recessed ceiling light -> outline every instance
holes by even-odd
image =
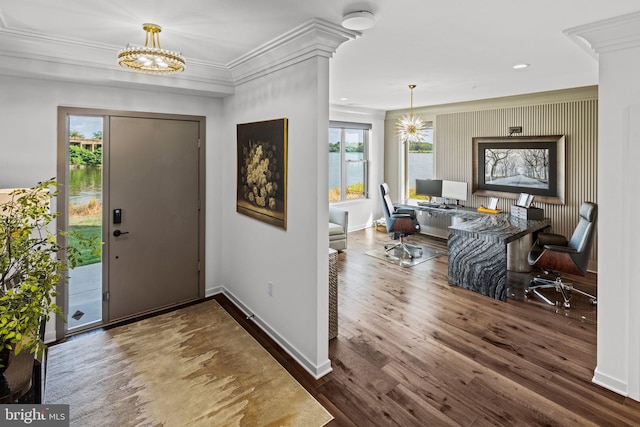
[[[529,67],[530,64],[522,63],[521,64],[517,64],[513,66],[513,69],[523,69]]]
[[[341,96],[340,101],[348,101],[348,98],[346,97],[342,97]]]
[[[342,22],[342,26],[347,29],[359,31],[365,30],[370,28],[374,26],[375,21],[375,17],[373,13],[368,11],[356,11],[344,15]]]

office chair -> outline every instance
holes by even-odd
[[[387,231],[393,240],[401,239],[396,243],[386,244],[385,249],[387,253],[393,249],[400,248],[407,254],[409,258],[415,258],[417,247],[405,243],[403,237],[420,232],[420,226],[417,220],[415,210],[404,208],[396,208],[391,201],[389,194],[389,186],[384,182],[380,187],[383,209]]]
[[[560,273],[578,274],[584,276],[587,270],[594,234],[596,229],[597,209],[597,204],[590,202],[584,202],[581,206],[579,212],[580,219],[569,241],[564,236],[550,233],[540,233],[536,241],[529,252],[528,259],[529,264],[537,268],[542,269],[545,274],[555,276],[554,280],[540,277],[532,279],[529,286],[525,291],[525,295],[529,296],[533,293],[548,304],[557,305],[538,291],[541,289],[554,288],[563,295],[563,307],[570,308],[571,291],[588,297],[591,304],[596,305],[598,300],[595,296],[573,287],[571,283],[563,282]]]

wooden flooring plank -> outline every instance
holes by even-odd
[[[328,426],[492,426],[499,425],[582,426],[640,426],[640,404],[596,385],[591,382],[596,362],[597,325],[555,313],[537,301],[497,301],[451,285],[447,281],[447,257],[441,256],[407,269],[364,254],[389,241],[388,234],[372,229],[349,233],[349,248],[338,256],[338,298],[339,336],[330,342],[329,352],[334,372],[316,381],[250,321],[237,314],[237,320],[246,327],[303,386],[337,417]],[[409,240],[446,252],[446,240],[412,235]],[[589,290],[597,288],[597,275],[591,275],[569,278]],[[237,309],[229,302],[222,306],[231,312]]]

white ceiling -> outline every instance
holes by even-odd
[[[569,28],[640,10],[640,2],[636,0],[389,0],[356,1],[348,0],[69,0],[0,0],[0,57],[16,56],[10,45],[22,38],[21,53],[32,58],[38,55],[65,57],[69,49],[55,50],[55,46],[65,45],[82,46],[83,61],[99,67],[113,67],[118,50],[130,43],[144,44],[143,22],[152,22],[162,26],[161,40],[163,48],[181,51],[186,58],[188,74],[190,63],[223,69],[248,52],[313,18],[319,18],[338,24],[345,12],[366,9],[376,14],[376,25],[357,38],[341,45],[331,60],[330,103],[386,110],[409,107],[409,84],[415,84],[414,107],[592,85],[597,84],[597,60],[562,32]],[[41,46],[29,53],[30,45],[43,40],[53,42],[51,51],[44,52]],[[515,63],[527,63],[532,65],[524,70],[513,70]]]

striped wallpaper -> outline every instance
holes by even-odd
[[[483,137],[507,136],[509,126],[522,126],[524,132],[516,136],[555,135],[566,135],[565,194],[565,205],[539,203],[535,205],[544,209],[546,216],[552,219],[553,232],[570,237],[577,223],[579,206],[584,201],[597,202],[597,114],[598,106],[597,99],[587,99],[547,103],[536,105],[520,106],[441,114],[436,114],[435,123],[435,173],[437,178],[458,181],[467,181],[471,193],[472,173],[472,137]],[[470,195],[466,203],[470,206],[479,206],[487,203],[489,198]],[[597,272],[597,235],[591,255],[590,269]],[[513,194],[513,200],[500,199],[499,208],[508,212],[518,194]]]

